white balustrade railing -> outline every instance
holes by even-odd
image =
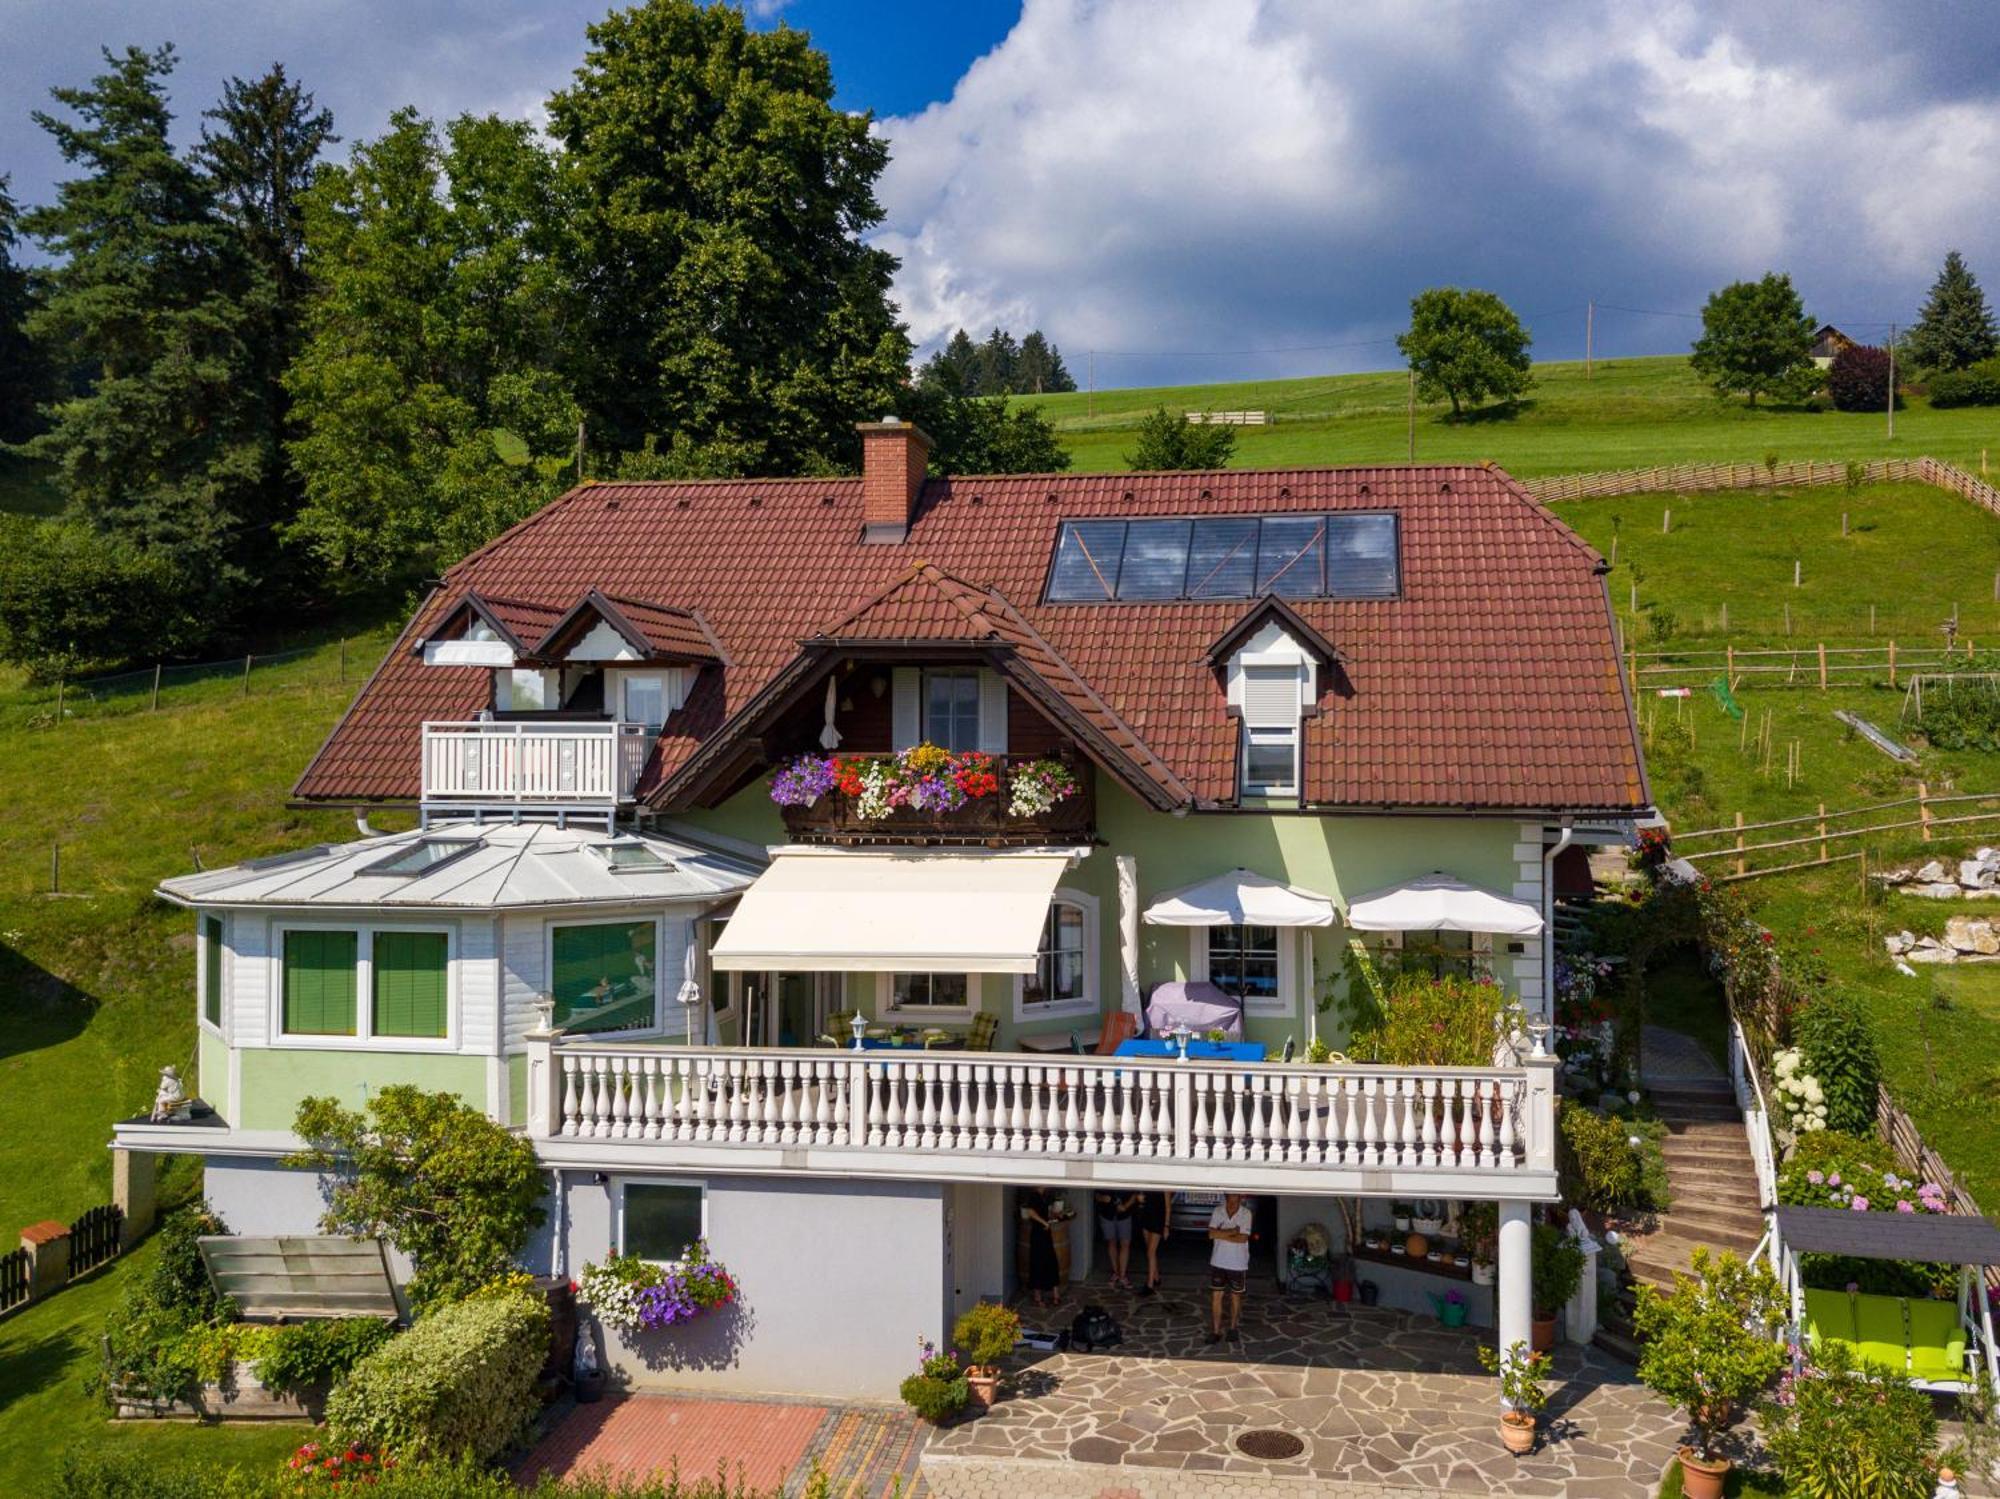
[[[1552,1166],[1550,1142],[1529,1117],[1530,1094],[1552,1116],[1552,1075],[1546,1068],[1401,1068],[1051,1057],[1012,1053],[983,1055],[682,1047],[547,1043],[539,1062],[549,1073],[531,1107],[530,1132],[550,1138],[815,1146],[908,1153],[973,1153],[1228,1162],[1273,1166],[1493,1170]]]
[[[1777,1165],[1773,1142],[1771,1116],[1756,1062],[1737,1018],[1730,1015],[1728,1055],[1733,1091],[1742,1115],[1756,1179],[1760,1210],[1767,1214],[1767,1230],[1758,1247],[1767,1254],[1773,1270],[1782,1274],[1783,1247],[1773,1210],[1777,1202]]]
[[[425,801],[496,805],[550,803],[610,805],[629,800],[652,744],[642,725],[610,722],[569,722],[545,724],[517,721],[426,723],[423,727],[422,794]]]

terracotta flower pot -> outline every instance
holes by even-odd
[[[980,1410],[990,1409],[996,1399],[1001,1376],[998,1368],[971,1368],[966,1371],[969,1394],[969,1405]]]
[[[1556,1328],[1557,1320],[1554,1315],[1545,1316],[1535,1315],[1531,1322],[1531,1350],[1538,1353],[1546,1353],[1554,1348],[1556,1341]]]
[[[1533,1450],[1536,1440],[1536,1424],[1533,1416],[1525,1412],[1508,1410],[1502,1414],[1500,1424],[1500,1436],[1505,1449],[1517,1457],[1526,1455]]]
[[[1711,1462],[1701,1459],[1691,1448],[1682,1447],[1677,1455],[1683,1471],[1683,1493],[1686,1499],[1722,1499],[1727,1477],[1731,1467],[1730,1459],[1722,1459]]]

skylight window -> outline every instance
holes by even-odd
[[[675,867],[651,846],[633,839],[620,839],[607,843],[589,845],[591,852],[601,859],[613,872],[628,873],[670,871]]]
[[[415,877],[429,873],[484,846],[483,840],[460,838],[426,838],[366,866],[359,873],[403,877]]]
[[[1063,523],[1044,596],[1049,603],[1095,603],[1115,601],[1244,599],[1268,594],[1291,599],[1357,599],[1394,597],[1399,590],[1398,525],[1393,513],[1266,516],[1077,521]]]

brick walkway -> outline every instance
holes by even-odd
[[[559,1478],[597,1472],[616,1478],[639,1479],[675,1471],[687,1479],[724,1475],[732,1490],[739,1483],[753,1492],[798,1494],[815,1463],[828,1474],[830,1499],[923,1499],[928,1492],[917,1472],[927,1429],[899,1409],[831,1408],[815,1404],[628,1394],[573,1408],[522,1464],[517,1477],[526,1486],[546,1473]]]

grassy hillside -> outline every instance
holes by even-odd
[[[319,647],[252,681],[250,696],[201,683],[169,690],[156,714],[141,695],[56,722],[47,691],[0,682],[0,824],[9,830],[0,843],[0,1234],[45,1217],[67,1218],[109,1195],[108,1126],[148,1106],[161,1065],[174,1061],[190,1076],[194,1048],[193,933],[191,919],[150,896],[156,880],[175,873],[343,834],[352,826],[337,814],[289,812],[284,795],[387,641],[381,634],[350,646],[350,675],[337,680],[337,646]],[[60,847],[60,892],[50,893],[52,849]]]
[[[2000,461],[2000,409],[1933,410],[1919,397],[1896,416],[1896,441],[1886,440],[1882,415],[1747,408],[1739,398],[1721,402],[1678,356],[1598,362],[1588,382],[1579,363],[1537,364],[1535,389],[1514,415],[1485,415],[1452,424],[1444,407],[1418,408],[1417,455],[1420,461],[1496,461],[1521,476],[1678,462],[1761,461],[1772,451],[1787,460],[1831,461],[1926,454],[1976,468],[1984,446]],[[1240,430],[1232,466],[1257,467],[1404,461],[1407,456],[1407,375],[1397,371],[1306,379],[1071,393],[1023,399],[1048,413],[1079,470],[1125,469],[1139,418],[1160,404],[1175,410],[1263,410],[1274,416],[1273,426]]]

